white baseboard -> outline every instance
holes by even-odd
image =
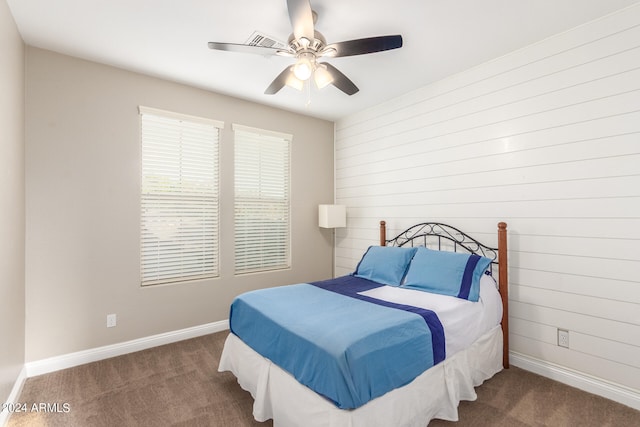
[[[27,373],[25,365],[23,366],[5,403],[10,404],[17,403],[23,387],[27,377]],[[4,426],[8,421],[11,414],[8,410],[0,410],[0,426]]]
[[[180,330],[151,336],[115,344],[82,351],[54,357],[32,362],[26,363],[26,376],[31,377],[105,359],[180,341],[229,329],[229,325],[228,320],[224,320]]]
[[[571,386],[593,394],[595,394],[620,403],[640,411],[640,391],[636,390],[576,371],[519,353],[510,352],[510,363],[515,366]]]

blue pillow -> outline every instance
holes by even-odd
[[[421,290],[439,294],[453,296],[475,302],[479,300],[480,280],[485,271],[491,263],[490,259],[479,255],[435,250],[420,247],[414,256],[409,267],[403,287]]]
[[[354,273],[355,276],[371,280],[380,283],[393,286],[399,286],[404,277],[410,262],[417,248],[410,248],[379,246],[370,246],[367,251],[363,256]]]

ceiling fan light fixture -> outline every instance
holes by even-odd
[[[316,86],[320,89],[322,89],[333,82],[333,78],[327,69],[326,65],[322,64],[318,64],[316,69],[314,73],[314,79]]]
[[[298,79],[295,75],[290,73],[286,80],[285,84],[290,87],[291,87],[300,91],[302,91],[302,90],[304,86],[304,81]]]
[[[294,66],[293,72],[296,78],[302,81],[305,81],[310,78],[316,68],[315,63],[315,56],[311,53],[301,53],[298,57],[297,63]]]

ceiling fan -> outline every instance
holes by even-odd
[[[275,55],[296,58],[296,63],[284,69],[266,89],[264,94],[275,94],[286,85],[300,90],[304,87],[304,82],[312,77],[319,89],[331,84],[348,95],[353,95],[359,91],[358,87],[347,77],[335,67],[326,62],[319,62],[318,59],[324,57],[342,57],[360,55],[394,49],[402,47],[402,35],[381,36],[351,40],[329,44],[321,33],[315,30],[314,26],[318,16],[311,8],[309,0],[287,0],[288,13],[294,31],[289,37],[287,47],[281,49],[269,47],[229,43],[209,42],[207,47],[217,50],[265,55]]]

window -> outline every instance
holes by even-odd
[[[235,274],[290,268],[290,151],[291,135],[282,134],[238,125],[234,125],[235,153],[235,217],[234,221],[235,231]]]
[[[221,122],[152,109],[140,106],[141,122],[141,282],[143,286],[208,278],[218,276],[218,220],[219,216],[218,154],[219,129],[224,126]]]

